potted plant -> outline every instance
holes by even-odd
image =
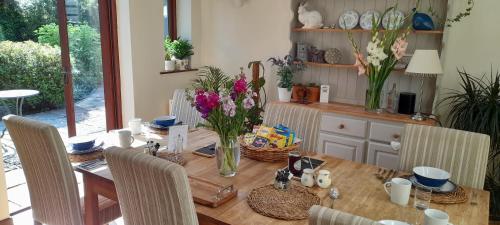
[[[451,90],[444,99],[438,103],[441,108],[443,102],[450,107],[448,122],[452,128],[485,134],[489,135],[491,143],[485,185],[485,189],[490,191],[490,218],[493,220],[500,220],[500,73],[497,71],[495,75],[492,70],[489,80],[486,76],[479,77],[471,75],[465,71],[458,71],[461,83],[461,90]]]
[[[168,52],[177,60],[176,62],[177,68],[175,69],[183,70],[190,69],[190,56],[194,55],[193,48],[193,47],[189,41],[185,39],[179,38],[176,40],[172,41],[170,47],[169,45]]]
[[[309,85],[307,87],[307,98],[309,102],[319,102],[320,96],[320,86],[315,83],[309,83]]]
[[[304,70],[304,65],[302,61],[298,60],[294,61],[293,57],[287,54],[283,59],[279,57],[273,57],[268,59],[272,64],[278,68],[277,74],[279,79],[278,82],[278,92],[279,100],[283,102],[290,102],[292,91],[294,73]]]
[[[250,110],[255,106],[254,94],[243,73],[232,78],[223,73],[220,69],[213,67],[205,67],[200,70],[200,77],[196,79],[193,85],[194,92],[188,93],[188,98],[207,122],[204,126],[215,131],[219,137],[219,141],[216,148],[216,155],[217,165],[220,175],[226,177],[230,177],[236,175],[237,169],[240,159],[240,147],[237,138],[245,132],[245,123],[249,115]]]
[[[291,100],[295,102],[299,102],[303,100],[304,94],[304,86],[300,83],[294,83],[292,87],[292,93]]]
[[[171,37],[167,37],[164,42],[165,56],[165,70],[171,72],[169,71],[174,71],[176,68],[176,64],[175,60],[172,59],[172,57],[171,53],[169,49],[170,49],[172,45],[172,40],[169,38]]]

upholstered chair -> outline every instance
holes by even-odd
[[[186,94],[184,89],[175,89],[174,94],[171,106],[171,114],[176,115],[177,121],[181,121],[185,125],[189,125],[189,128],[193,128],[200,123],[204,123],[204,120],[199,112],[191,104],[186,98]]]
[[[306,107],[300,105],[285,103],[270,103],[266,106],[262,124],[269,126],[274,126],[278,124],[282,124],[294,130],[297,136],[303,140],[303,141],[299,150],[306,151],[318,152],[317,145],[319,133],[319,129],[321,114],[320,110]]]
[[[32,212],[35,225],[39,224],[60,225],[83,225],[83,198],[80,199],[76,180],[74,172],[66,152],[65,146],[56,128],[50,125],[14,115],[7,115],[3,120],[13,141],[23,168],[27,183],[31,200]],[[118,203],[105,198],[99,198],[100,214],[99,213],[101,225],[112,221],[121,216]]]
[[[309,225],[382,225],[382,224],[366,218],[359,216],[352,215],[348,213],[342,212],[337,210],[324,207],[317,205],[313,205],[309,210]]]
[[[154,157],[132,149],[123,149],[115,147],[105,151],[105,157],[112,174],[121,208],[125,225],[194,225],[198,224],[197,217],[188,178],[186,172],[182,166],[173,163],[160,158]]]
[[[451,180],[458,184],[470,187],[482,189],[484,185],[488,157],[490,145],[490,137],[487,135],[459,130],[439,127],[428,126],[408,124],[405,128],[400,155],[400,169],[406,171],[411,171],[414,166],[427,166],[436,167],[450,172],[451,176]]]

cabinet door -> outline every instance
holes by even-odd
[[[390,169],[399,169],[399,151],[394,150],[390,145],[382,144],[381,144],[370,142],[368,146],[368,152],[367,163]]]
[[[336,157],[348,160],[359,162],[363,162],[364,157],[365,145],[365,141],[361,139],[350,138],[324,133],[320,133],[319,142],[319,147],[322,153]]]

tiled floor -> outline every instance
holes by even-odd
[[[6,180],[8,191],[9,209],[12,214],[23,210],[29,209],[30,205],[28,191],[23,172],[21,167],[11,139],[7,132],[2,141],[2,145],[4,157],[4,163],[6,174]],[[106,129],[104,102],[103,92],[103,88],[98,88],[87,98],[75,104],[75,111],[77,123],[76,125],[78,134],[93,134],[105,131]],[[65,108],[50,111],[25,116],[26,117],[45,122],[55,126],[65,141],[67,141],[67,129]],[[4,127],[3,122],[0,121],[0,132]],[[81,179],[77,177],[81,187]]]

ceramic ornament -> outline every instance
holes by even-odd
[[[306,8],[308,4],[307,2],[303,4],[302,3],[299,5],[298,12],[298,18],[299,22],[303,24],[302,28],[309,29],[313,29],[322,28],[323,26],[323,19],[321,15],[318,11],[308,11]]]

